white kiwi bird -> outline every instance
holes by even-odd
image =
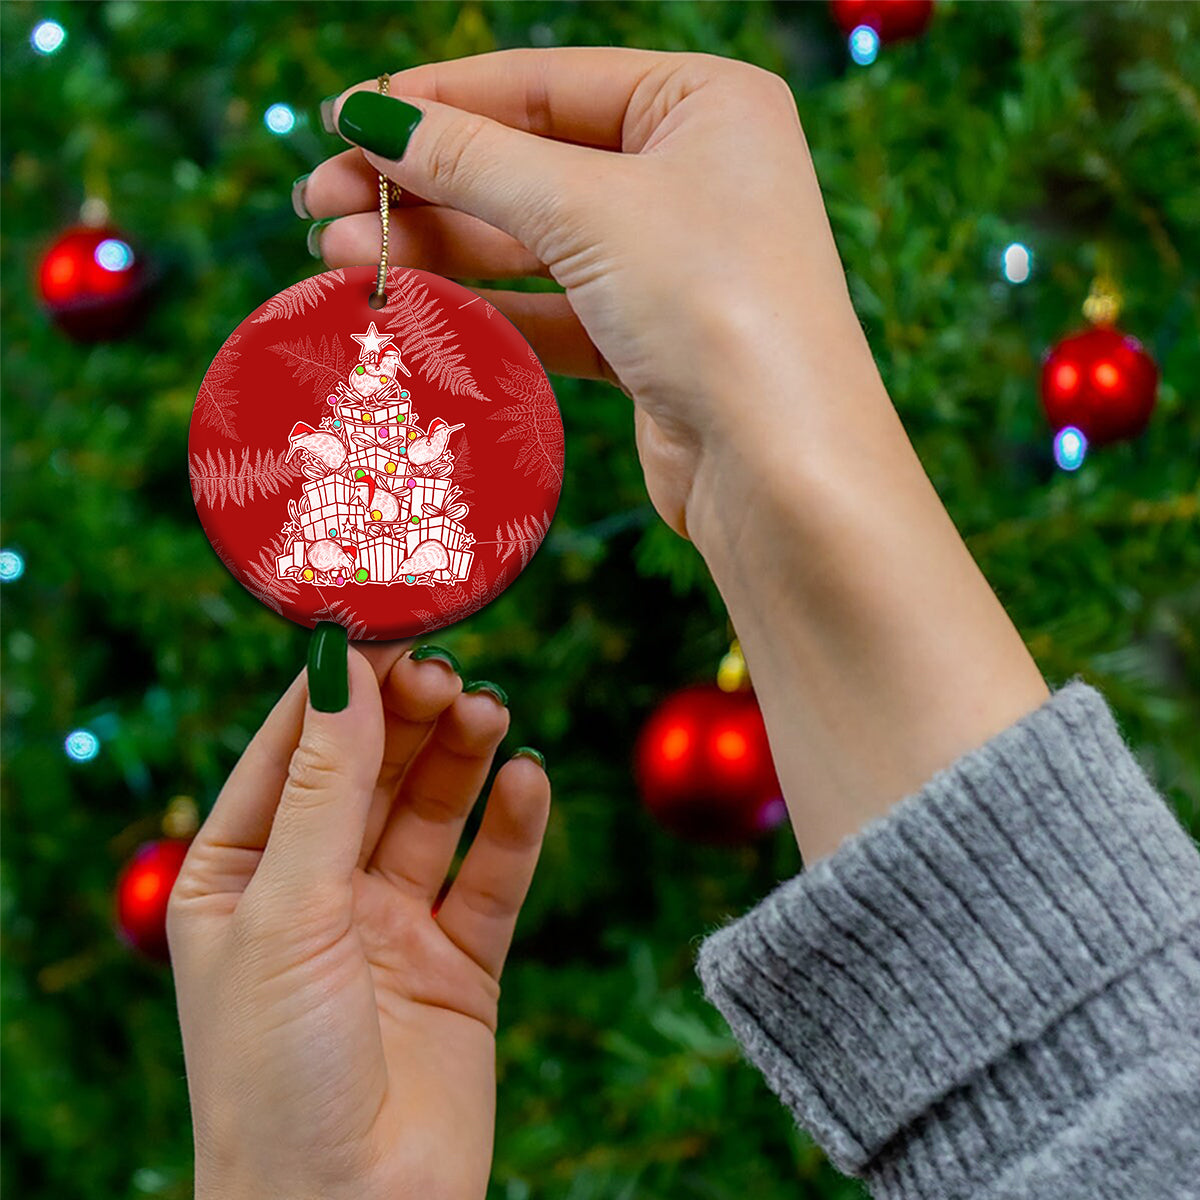
[[[339,570],[348,576],[354,572],[357,558],[357,548],[351,545],[341,544],[331,539],[320,539],[306,546],[306,558],[309,565],[317,571],[328,572]]]
[[[345,462],[348,452],[342,440],[331,433],[315,429],[303,422],[296,422],[289,435],[289,449],[284,461],[290,461],[297,452],[305,452],[311,460],[301,460],[306,475],[317,478],[338,470]]]
[[[448,550],[443,543],[434,538],[420,543],[414,549],[399,565],[396,572],[397,576],[411,575],[416,576],[447,568],[450,561]]]
[[[400,514],[400,502],[398,497],[388,489],[377,483],[373,475],[368,473],[355,482],[355,489],[368,512],[372,521],[386,523],[396,521]]]
[[[441,417],[435,417],[430,423],[428,431],[425,435],[412,440],[407,447],[407,456],[410,462],[418,466],[428,465],[442,456],[447,449],[449,438],[452,433],[465,427],[465,424],[448,425]]]

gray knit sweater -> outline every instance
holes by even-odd
[[[1200,1197],[1200,855],[1130,753],[1100,692],[1075,679],[1026,717],[933,777],[922,789],[701,945],[698,967],[705,991],[777,1095],[843,1171],[865,1177],[874,1196],[888,1200],[1171,1200]]]

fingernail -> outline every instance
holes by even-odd
[[[333,110],[338,95],[331,95],[321,100],[319,107],[320,122],[325,131],[332,134],[337,132],[334,121]]]
[[[312,215],[308,210],[305,200],[305,188],[311,173],[305,173],[294,180],[291,191],[291,203],[297,216],[305,220],[312,220]]]
[[[503,706],[508,707],[508,695],[501,686],[493,682],[484,680],[468,682],[463,689],[464,693],[488,692]]]
[[[311,256],[319,260],[322,258],[320,246],[321,238],[324,228],[337,218],[328,218],[314,222],[309,228],[306,238],[306,246]]]
[[[340,712],[348,705],[348,640],[346,628],[332,622],[319,622],[315,628],[309,645],[307,675],[310,701],[314,709],[323,712]]]
[[[457,674],[461,674],[461,667],[455,656],[448,650],[442,647],[430,644],[425,644],[412,651],[410,656],[413,661],[423,661],[431,659],[445,663]]]
[[[531,747],[525,746],[521,746],[513,753],[512,757],[526,757],[531,759],[537,763],[539,767],[545,770],[545,760],[543,755],[537,750]]]
[[[402,157],[412,134],[423,115],[420,109],[401,100],[373,92],[359,91],[351,94],[343,105],[337,119],[338,131],[342,136],[369,151],[388,159],[397,160]]]

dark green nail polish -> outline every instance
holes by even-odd
[[[540,768],[545,769],[545,760],[543,755],[534,748],[526,746],[521,746],[513,753],[512,757],[526,757],[531,759],[537,763]]]
[[[462,690],[467,693],[487,692],[495,697],[501,705],[508,707],[508,695],[501,686],[493,682],[484,680],[468,682]]]
[[[430,644],[425,644],[413,650],[409,656],[415,661],[421,661],[432,659],[446,663],[457,674],[461,674],[461,667],[455,656],[448,650],[442,647]]]
[[[413,132],[423,116],[421,110],[401,100],[366,91],[351,93],[343,105],[337,119],[338,131],[342,136],[369,151],[388,159],[397,160],[402,157]]]
[[[309,695],[313,708],[322,712],[339,712],[348,705],[348,636],[345,628],[333,622],[319,622],[314,630],[309,645],[307,672]]]
[[[305,220],[312,220],[312,214],[308,211],[305,199],[305,189],[310,173],[305,173],[294,180],[291,191],[291,203],[297,216]]]
[[[325,131],[332,134],[337,132],[334,121],[333,110],[338,94],[323,98],[319,106],[319,112],[321,124]]]
[[[324,228],[337,218],[330,218],[317,221],[310,225],[306,238],[307,249],[311,256],[317,259],[321,259],[320,241]]]

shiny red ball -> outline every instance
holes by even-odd
[[[759,707],[752,691],[725,692],[714,685],[696,685],[673,694],[653,713],[641,733],[635,751],[634,773],[646,807],[663,826],[691,841],[718,844],[745,842],[765,833],[782,822],[786,814]]]
[[[163,839],[141,845],[117,880],[115,901],[117,927],[124,940],[149,958],[164,962],[170,960],[166,934],[166,913],[168,900],[190,844],[190,839]]]
[[[142,314],[146,292],[147,274],[144,263],[123,234],[113,228],[84,226],[68,230],[55,241],[43,258],[38,269],[38,288],[41,299],[57,325],[77,340],[92,341],[116,337],[127,331]]]
[[[834,19],[844,34],[848,36],[859,26],[866,25],[874,29],[884,44],[920,35],[929,23],[933,9],[933,0],[830,0],[830,9]]]
[[[1158,379],[1158,367],[1139,341],[1111,327],[1096,327],[1061,340],[1045,356],[1041,376],[1041,398],[1046,415],[1054,431],[1073,425],[1082,431],[1093,446],[1135,436],[1143,431],[1154,408]]]

